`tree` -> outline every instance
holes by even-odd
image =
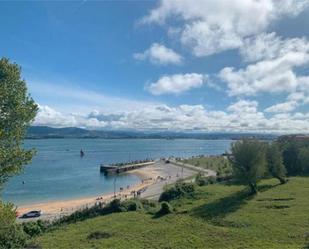
[[[257,140],[253,139],[243,139],[245,140],[238,141],[232,144],[231,149],[232,156],[230,158],[232,165],[235,179],[244,184],[249,185],[252,194],[257,194],[257,184],[259,180],[263,177],[266,171],[266,165],[265,148],[266,148],[265,144]]]
[[[16,64],[11,64],[8,59],[4,58],[0,60],[0,190],[9,177],[20,172],[24,164],[30,162],[34,152],[33,150],[26,150],[22,148],[22,144],[27,128],[32,120],[34,119],[37,112],[37,107],[32,98],[28,95],[25,81],[21,79],[21,68]],[[15,223],[15,212],[13,204],[4,204],[0,199],[0,249],[4,248],[8,249],[13,248],[23,248],[26,238],[26,236],[22,229],[21,225]]]
[[[15,212],[12,211],[14,207],[13,206],[12,204],[5,204],[0,201],[0,249],[12,249],[23,248],[24,245],[26,241],[26,234],[23,232],[22,227],[20,224],[16,224],[15,221],[16,217],[15,216]]]
[[[298,155],[299,160],[301,168],[302,168],[302,173],[306,174],[307,176],[309,173],[309,147],[303,147],[305,148],[301,148]]]
[[[21,68],[16,64],[11,64],[8,59],[2,58],[0,61],[0,189],[9,177],[20,172],[24,164],[29,163],[33,155],[34,151],[30,150],[26,150],[21,147],[26,130],[30,123],[35,118],[37,111],[37,106],[27,92],[27,89],[25,81],[21,79]]]
[[[301,167],[298,159],[299,149],[300,146],[298,145],[296,141],[288,141],[284,143],[283,148],[283,162],[287,170],[288,175],[297,175],[301,174]]]
[[[283,164],[283,160],[282,153],[279,148],[278,144],[274,143],[273,143],[268,146],[266,154],[268,170],[269,170],[270,175],[278,179],[282,185],[283,184],[286,183],[286,178],[285,180],[286,173],[286,169],[284,165]]]

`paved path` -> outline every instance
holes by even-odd
[[[202,172],[208,176],[216,176],[216,171],[200,168],[195,166],[174,161],[174,160],[170,163],[166,163],[160,159],[154,164],[155,168],[160,174],[161,180],[159,180],[153,184],[148,186],[145,191],[141,193],[140,198],[152,199],[157,200],[163,191],[165,186],[169,184],[175,183],[178,179],[184,179],[196,175],[197,172]],[[20,222],[40,219],[45,220],[53,220],[58,219],[65,214],[42,214],[42,216],[38,218],[28,219],[18,219]],[[74,211],[66,213],[67,216]]]
[[[171,163],[180,167],[185,167],[185,168],[193,170],[198,172],[202,172],[206,175],[204,176],[216,176],[217,174],[217,172],[213,170],[202,168],[189,164],[186,164],[175,160],[171,160]]]
[[[183,168],[178,166],[173,163],[166,163],[162,161],[158,161],[155,166],[161,173],[161,177],[165,178],[166,180],[159,181],[154,184],[147,187],[146,191],[141,194],[141,198],[154,199],[158,199],[160,195],[163,191],[165,186],[169,184],[175,183],[178,180],[182,178],[186,178],[192,176],[196,174],[196,171],[183,167]]]

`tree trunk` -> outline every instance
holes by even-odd
[[[285,184],[287,182],[285,178],[281,177],[277,177],[280,182],[280,184]]]
[[[257,187],[256,183],[249,183],[250,190],[250,194],[254,195],[258,193]]]

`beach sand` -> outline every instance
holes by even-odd
[[[155,164],[127,172],[126,173],[138,175],[141,182],[128,188],[122,186],[124,191],[118,191],[116,194],[118,199],[124,200],[135,197],[131,192],[136,191],[143,190],[140,196],[141,198],[158,199],[164,188],[168,184],[173,183],[182,177],[186,178],[196,174],[196,171],[180,167],[171,163],[167,164],[161,161],[157,161]],[[40,203],[30,205],[20,206],[16,210],[20,214],[33,210],[41,210],[42,212],[40,219],[51,220],[59,218],[62,216],[68,215],[78,210],[93,206],[97,203],[107,203],[114,199],[114,193],[107,194],[103,194],[99,196],[95,196],[76,199],[68,200],[63,200]],[[19,219],[20,222],[25,221],[32,220],[34,219]]]
[[[67,215],[77,210],[92,206],[99,202],[107,203],[114,199],[114,193],[107,194],[103,194],[98,196],[87,197],[75,199],[67,200],[52,201],[27,205],[24,205],[17,207],[17,213],[22,214],[28,212],[32,210],[41,210],[43,214],[41,218],[46,218],[48,219],[52,217],[59,216]],[[151,165],[139,169],[133,170],[127,173],[138,175],[140,179],[140,183],[134,185],[129,187],[123,186],[123,191],[118,191],[116,194],[117,198],[123,200],[127,198],[132,198],[134,195],[130,192],[134,191],[138,191],[147,187],[155,183],[157,178],[161,173],[159,169],[157,169],[155,165]]]

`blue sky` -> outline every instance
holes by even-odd
[[[283,132],[309,132],[309,29],[309,1],[305,0],[203,0],[189,1],[162,0],[158,1],[81,1],[47,2],[41,1],[19,2],[0,2],[1,54],[22,66],[23,76],[26,80],[31,94],[40,106],[40,111],[35,121],[36,125],[48,125],[56,127],[74,126],[98,129],[169,130]]]

